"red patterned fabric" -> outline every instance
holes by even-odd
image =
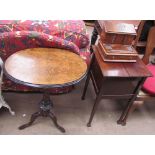
[[[150,65],[147,65],[148,70],[152,73],[153,77],[148,77],[145,81],[143,85],[142,90],[150,94],[151,95],[155,95],[155,65],[154,65],[148,64]]]
[[[69,41],[73,42],[80,48],[85,48],[89,43],[88,34],[87,34],[85,25],[83,21],[63,20],[47,20],[45,21],[41,20],[42,21],[36,20],[24,20],[26,21],[20,20],[1,20],[0,23],[1,27],[0,28],[0,32],[20,31],[35,31],[45,33],[47,34],[56,36]]]
[[[63,39],[59,38],[55,36],[49,35],[46,34],[33,31],[18,31],[14,32],[9,32],[1,33],[0,36],[0,48],[1,52],[4,56],[3,58],[5,59],[12,54],[17,51],[29,48],[42,47],[53,47],[60,48],[69,49],[77,54],[79,54],[79,48],[73,43]]]
[[[7,57],[17,51],[28,48],[43,47],[56,47],[61,48],[68,49],[78,54],[89,64],[90,53],[88,49],[89,44],[88,35],[87,35],[85,26],[83,21],[34,21],[28,20],[24,21],[6,20],[4,21],[0,20],[0,51],[3,55],[3,60],[7,59]],[[3,90],[18,91],[42,91],[39,89],[16,84],[4,77],[4,81]],[[66,93],[71,90],[72,86],[68,87],[50,89],[52,93]]]

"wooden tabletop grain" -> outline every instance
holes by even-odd
[[[10,56],[6,61],[4,65],[4,69],[6,73],[9,77],[11,77],[16,80],[16,82],[20,81],[36,85],[60,85],[80,80],[85,74],[87,69],[87,66],[83,59],[78,55],[68,50],[52,48],[32,48],[34,49],[30,49],[22,50]]]

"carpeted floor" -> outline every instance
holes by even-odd
[[[86,96],[86,100],[82,101],[80,100],[85,80],[83,80],[71,93],[67,94],[51,96],[54,102],[55,113],[58,119],[58,121],[66,130],[65,134],[73,135],[77,134],[79,135],[96,134],[94,135],[101,134],[155,134],[155,103],[148,102],[142,107],[131,115],[126,126],[119,126],[116,122],[120,115],[125,105],[125,101],[102,100],[97,111],[92,124],[92,127],[88,128],[86,125],[87,121],[88,121],[95,97],[93,89],[92,84],[89,85],[88,91]],[[38,118],[34,124],[30,127],[20,131],[18,127],[29,120],[31,114],[37,111],[38,107],[37,103],[41,100],[42,96],[41,94],[35,94],[13,93],[5,93],[4,95],[6,100],[10,105],[16,112],[16,116],[11,116],[6,109],[0,109],[0,134],[11,134],[19,135],[17,134],[23,135],[27,134],[34,135],[52,135],[63,134],[58,130],[56,129],[52,121],[48,118]]]
[[[123,126],[117,125],[116,121],[120,116],[126,102],[125,100],[119,101],[106,100],[102,100],[97,111],[92,124],[92,127],[88,128],[86,125],[88,121],[95,97],[94,91],[91,82],[87,90],[86,100],[82,101],[81,96],[85,81],[85,79],[79,83],[73,91],[67,94],[51,96],[54,102],[55,113],[57,117],[58,121],[66,130],[65,135],[74,135],[76,134],[81,135],[96,134],[94,135],[103,134],[155,134],[155,106],[154,102],[146,102],[145,105],[135,112],[129,117],[127,125]],[[56,135],[63,134],[57,129],[56,129],[52,121],[48,118],[38,118],[34,124],[30,127],[23,130],[22,131],[18,130],[18,127],[29,120],[31,114],[38,110],[38,102],[41,100],[42,96],[41,94],[8,93],[4,93],[4,97],[11,107],[15,110],[16,114],[15,116],[11,116],[7,109],[0,109],[0,134],[3,135],[23,135],[27,134],[32,135]],[[91,35],[92,27],[88,27],[88,31]]]

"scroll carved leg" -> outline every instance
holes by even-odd
[[[48,92],[45,92],[43,96],[43,98],[41,102],[39,103],[40,107],[40,111],[33,114],[32,114],[31,118],[29,122],[19,127],[20,131],[21,130],[32,125],[35,120],[40,116],[45,117],[49,117],[53,120],[54,124],[60,131],[64,133],[65,131],[66,130],[57,123],[57,119],[55,115],[51,112],[53,105],[52,101],[50,99],[50,94],[49,96]]]
[[[32,125],[35,120],[40,116],[41,116],[41,113],[39,112],[35,112],[37,113],[32,114],[31,118],[29,122],[19,127],[20,130],[24,129]]]
[[[55,125],[60,131],[64,133],[65,131],[66,130],[57,123],[57,119],[53,113],[51,111],[49,114],[50,119],[51,118]]]

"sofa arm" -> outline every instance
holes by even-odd
[[[15,32],[7,32],[0,34],[0,51],[2,51],[4,56],[3,58],[5,59],[10,55],[17,51],[29,48],[44,47],[54,47],[59,48],[68,49],[77,54],[79,54],[79,49],[73,42],[67,41],[58,37],[50,35],[44,33],[40,33],[35,31],[17,31]]]
[[[77,45],[80,49],[83,48],[87,47],[89,44],[89,38],[84,21],[80,20],[0,20],[0,32],[4,32],[13,31],[11,32],[18,31],[32,31],[41,32],[50,35],[56,36],[65,40],[70,41]]]

